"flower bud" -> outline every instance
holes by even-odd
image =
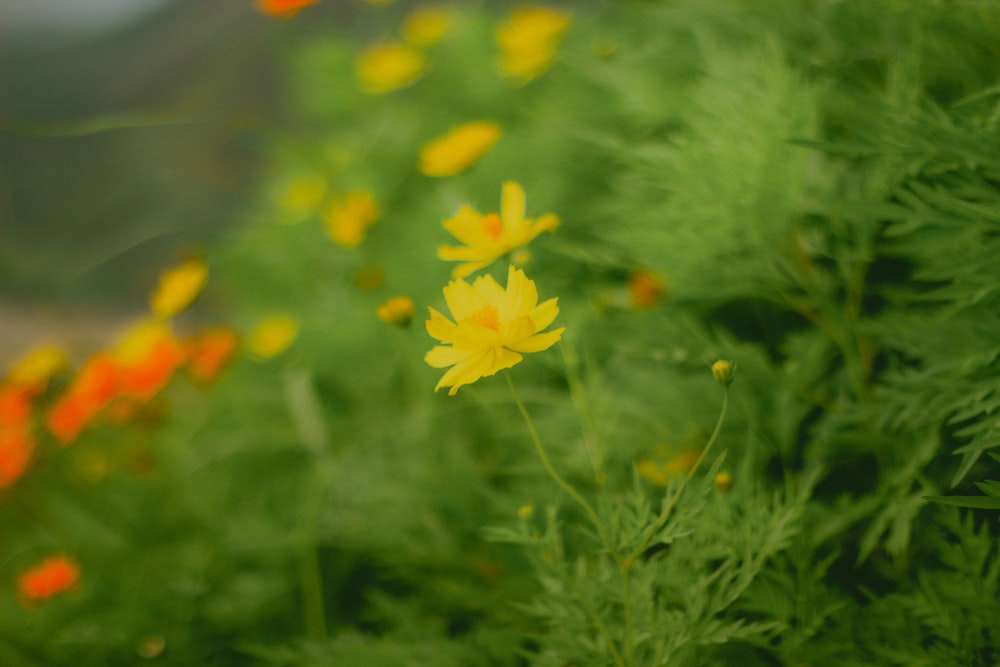
[[[733,482],[733,475],[729,472],[723,471],[716,474],[713,481],[715,488],[722,490],[726,490],[730,488]]]
[[[721,384],[726,387],[731,383],[735,370],[735,363],[728,360],[719,359],[711,367],[712,373],[715,379]]]

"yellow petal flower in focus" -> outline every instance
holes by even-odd
[[[489,121],[478,121],[464,124],[453,128],[445,135],[429,142],[421,149],[419,171],[430,176],[445,176],[460,173],[476,162],[499,140],[502,131],[499,124]]]
[[[434,390],[450,386],[449,395],[454,395],[460,387],[520,363],[523,353],[543,351],[561,339],[565,326],[545,333],[541,332],[553,322],[559,311],[556,297],[539,304],[536,286],[522,271],[510,265],[506,288],[501,287],[491,276],[480,276],[471,284],[462,279],[452,280],[443,291],[453,322],[432,307],[426,325],[428,333],[443,344],[435,346],[425,356],[425,362],[436,368],[451,367],[440,380]]]
[[[201,261],[196,259],[188,261],[161,274],[158,285],[151,296],[150,305],[152,312],[157,316],[164,319],[171,317],[188,306],[201,291],[207,281],[208,267]]]
[[[452,20],[452,11],[441,7],[428,6],[415,8],[402,27],[402,34],[405,40],[416,47],[424,47],[432,45],[441,39],[450,27]]]
[[[415,48],[399,42],[387,42],[370,47],[356,62],[355,71],[363,89],[367,92],[377,94],[387,93],[411,85],[423,75],[426,65],[426,59],[422,52]]]
[[[437,254],[442,260],[464,262],[453,270],[454,277],[462,277],[488,265],[501,256],[528,244],[543,231],[553,231],[560,225],[557,215],[548,213],[535,220],[525,217],[525,192],[517,182],[504,182],[502,190],[500,213],[481,214],[464,204],[455,215],[443,223],[446,229],[465,246],[440,245]]]
[[[263,359],[274,357],[287,349],[298,335],[300,327],[298,320],[290,315],[286,314],[275,314],[265,318],[256,325],[249,336],[248,345],[249,351],[258,358]]]
[[[570,23],[569,13],[539,6],[518,9],[513,11],[508,22],[498,27],[495,34],[501,50],[501,55],[499,65],[502,72],[520,83],[525,83],[543,73],[550,65],[562,35]]]
[[[405,327],[409,325],[415,312],[415,306],[413,300],[407,296],[396,296],[390,298],[382,305],[378,307],[377,312],[378,317],[387,323],[402,327]]]
[[[379,210],[373,194],[368,191],[357,191],[340,198],[335,199],[329,204],[324,212],[324,217],[328,234],[334,242],[345,247],[355,247],[363,241],[369,228],[378,218]]]

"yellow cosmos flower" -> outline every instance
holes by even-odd
[[[248,348],[252,354],[261,359],[271,358],[286,350],[298,335],[300,327],[298,320],[289,314],[274,314],[259,321],[250,334],[248,342]]]
[[[437,254],[443,260],[464,262],[453,270],[454,277],[461,277],[486,266],[501,256],[527,244],[543,231],[553,231],[559,226],[559,220],[556,215],[548,213],[535,220],[525,217],[525,192],[517,182],[505,182],[502,188],[500,213],[481,214],[464,204],[455,216],[443,222],[446,229],[466,246],[440,245]]]
[[[13,363],[8,372],[7,381],[11,385],[36,389],[43,388],[48,382],[50,378],[68,366],[68,356],[62,348],[54,344],[43,344],[33,348]]]
[[[433,44],[440,40],[450,27],[452,20],[452,11],[441,7],[428,6],[416,8],[408,17],[402,28],[402,34],[405,40],[416,47],[425,47]]]
[[[283,220],[289,222],[294,222],[315,211],[324,197],[326,190],[326,184],[323,178],[313,175],[306,175],[293,178],[286,183],[279,195],[278,202],[281,209],[291,215]]]
[[[373,194],[368,191],[356,191],[341,198],[333,199],[324,212],[324,217],[328,234],[334,242],[345,247],[354,247],[360,244],[366,236],[367,231],[379,217],[379,210]]]
[[[208,268],[201,260],[191,260],[161,274],[158,285],[151,296],[150,305],[152,312],[157,316],[165,319],[171,317],[189,305],[203,288],[207,280]]]
[[[378,317],[387,323],[402,327],[405,327],[409,325],[415,312],[415,305],[411,298],[407,296],[396,296],[390,298],[382,305],[378,307],[377,312]]]
[[[421,151],[419,171],[430,176],[445,176],[460,173],[479,160],[499,139],[502,131],[499,124],[489,121],[478,121],[464,124],[453,128],[446,134],[426,144]]]
[[[363,89],[367,92],[377,94],[387,93],[411,85],[423,75],[426,65],[426,59],[422,52],[406,44],[395,42],[389,42],[376,45],[368,49],[356,62],[355,70]]]
[[[653,457],[641,460],[636,465],[637,472],[642,477],[658,485],[665,486],[673,479],[683,476],[689,473],[700,456],[700,449],[696,447],[688,447],[671,455],[667,447],[658,447],[653,453]]]
[[[513,12],[508,22],[498,27],[496,31],[496,39],[501,49],[500,68],[504,74],[524,83],[543,73],[550,65],[559,42],[570,21],[569,13],[539,6],[518,9]]]
[[[542,333],[554,320],[559,311],[556,297],[539,304],[536,286],[522,271],[511,265],[509,269],[506,290],[490,276],[480,276],[471,284],[462,279],[453,280],[442,290],[454,323],[432,307],[426,325],[428,333],[445,345],[436,345],[425,356],[426,363],[437,368],[451,367],[440,380],[434,390],[450,386],[449,395],[454,395],[460,387],[519,363],[525,353],[545,350],[560,339],[565,327]]]

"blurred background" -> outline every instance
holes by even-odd
[[[5,0],[0,3],[0,366],[19,354],[31,343],[53,338],[80,350],[102,343],[135,312],[145,309],[145,300],[161,269],[219,238],[240,220],[241,203],[256,185],[262,136],[281,113],[279,46],[308,25],[303,22],[272,21],[256,12],[251,2],[204,2],[197,0]],[[310,8],[317,15],[347,10],[339,2]]]

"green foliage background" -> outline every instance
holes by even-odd
[[[447,38],[429,48],[430,73],[412,87],[379,97],[361,93],[354,82],[353,60],[368,41],[396,31],[406,7],[360,7],[339,25],[286,25],[289,117],[268,140],[271,167],[237,234],[209,251],[210,295],[239,327],[280,309],[302,318],[301,336],[285,355],[262,363],[241,357],[209,391],[176,381],[152,426],[93,431],[70,450],[47,449],[36,467],[0,500],[0,664],[134,664],[144,645],[163,640],[160,664],[361,665],[991,665],[998,659],[997,449],[1000,444],[1000,133],[1000,8],[990,3],[617,1],[577,8],[551,71],[521,87],[496,74],[493,29],[510,8],[461,2]],[[496,209],[503,180],[524,185],[530,216],[555,211],[563,226],[535,241],[525,268],[544,298],[558,295],[566,339],[511,371],[557,468],[597,508],[609,531],[603,538],[544,471],[502,379],[486,378],[450,397],[432,392],[439,373],[421,361],[432,342],[419,323],[426,306],[440,307],[451,267],[435,258],[436,245],[449,240],[440,223],[465,201],[482,211]],[[737,361],[729,409],[708,465],[695,476],[652,546],[623,568],[615,553],[628,553],[671,493],[637,476],[634,464],[656,449],[704,445],[717,418],[721,393],[708,368],[719,357]],[[278,192],[301,175],[321,176],[332,192],[372,188],[384,213],[360,247],[346,250],[329,242],[318,213],[284,225]],[[415,169],[420,146],[457,123],[497,119],[505,135],[477,166],[458,176],[433,180]],[[84,571],[80,590],[29,611],[16,602],[15,576],[40,550],[75,553]],[[626,278],[640,268],[666,277],[669,295],[649,311],[629,308]],[[416,324],[394,330],[373,315],[385,298],[405,292],[419,305]],[[380,287],[362,290],[356,276],[376,269],[385,276]],[[112,462],[107,475],[87,475],[89,456]],[[712,486],[714,470],[735,476],[727,491]]]

